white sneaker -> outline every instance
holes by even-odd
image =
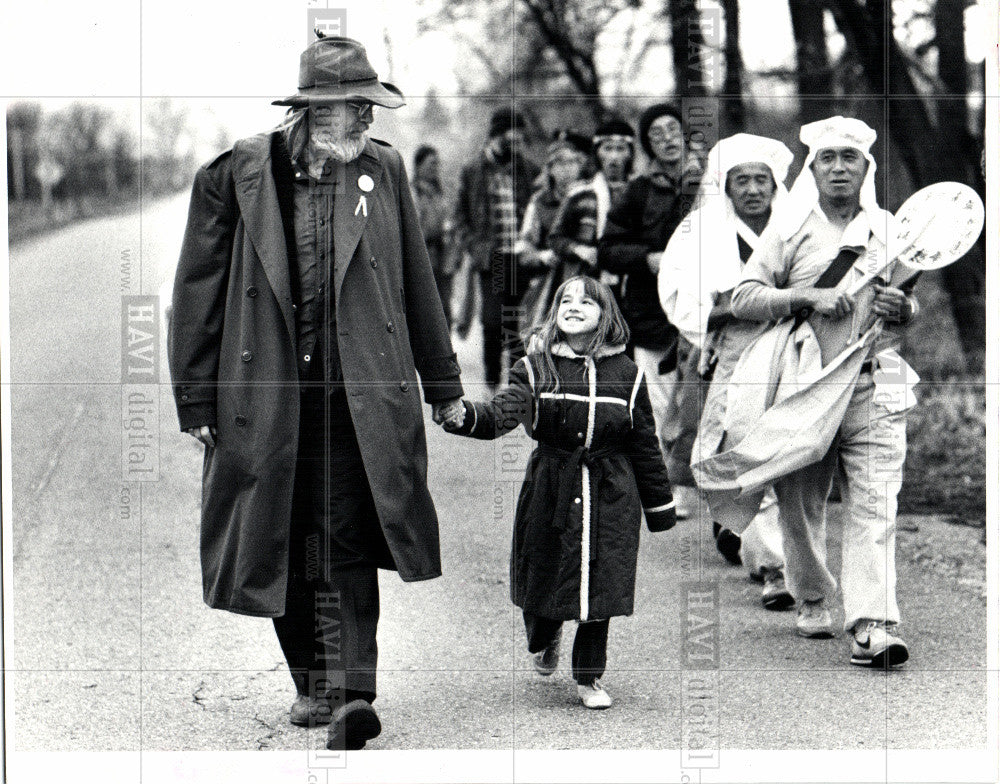
[[[851,664],[883,669],[904,663],[908,658],[908,648],[902,639],[889,632],[885,622],[867,621],[860,621],[855,625],[852,637]]]
[[[802,601],[799,606],[796,627],[797,633],[801,636],[811,638],[834,638],[834,632],[832,619],[823,599],[812,601]]]
[[[600,683],[596,678],[592,683],[588,685],[578,684],[577,688],[579,696],[584,706],[590,709],[606,709],[612,706],[612,700]]]

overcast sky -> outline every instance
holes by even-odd
[[[85,97],[126,99],[113,102],[134,104],[138,96],[199,97],[235,135],[253,132],[277,122],[282,110],[268,103],[295,90],[299,53],[309,41],[307,11],[329,5],[346,10],[346,34],[363,41],[381,78],[394,80],[410,97],[425,94],[432,85],[442,95],[455,93],[455,71],[478,69],[478,64],[459,64],[455,46],[444,32],[417,37],[417,20],[421,10],[413,0],[244,0],[229,2],[216,0],[95,0],[85,3],[59,0],[2,0],[4,21],[0,35],[0,74],[3,95],[60,98]],[[755,0],[741,4],[742,45],[747,68],[757,70],[791,65],[793,55],[786,0]],[[393,41],[391,74],[384,41],[387,35]],[[982,21],[970,27],[984,35],[986,26]],[[975,41],[978,51],[969,53],[981,57],[983,42]]]

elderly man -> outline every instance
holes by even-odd
[[[668,318],[698,353],[701,382],[687,382],[680,401],[681,435],[671,452],[669,467],[673,482],[692,476],[688,467],[692,456],[715,453],[724,436],[724,419],[727,384],[743,349],[765,328],[764,324],[732,318],[730,303],[733,288],[739,281],[744,267],[776,209],[780,209],[786,196],[784,181],[793,155],[781,141],[742,133],[721,140],[710,152],[694,210],[675,231],[664,252],[658,276],[659,299]],[[783,559],[776,501],[772,490],[766,494],[759,512],[741,537],[712,523],[718,548],[730,561],[744,563],[753,579],[763,581],[762,604],[768,610],[786,610],[794,603],[783,579]]]
[[[242,140],[197,172],[174,288],[169,354],[180,427],[205,443],[201,540],[204,599],[211,607],[272,619],[298,694],[289,717],[297,725],[330,723],[329,748],[360,748],[382,730],[375,710],[379,568],[397,570],[404,581],[431,579],[441,574],[437,517],[426,484],[426,447],[416,370],[437,421],[450,413],[463,390],[401,157],[387,144],[367,137],[374,104],[393,109],[405,103],[397,88],[379,81],[361,44],[349,38],[327,37],[313,42],[301,56],[298,93],[275,103],[293,108],[280,128]]]
[[[834,629],[827,603],[837,585],[826,564],[825,529],[826,503],[835,471],[840,471],[844,510],[841,581],[845,616],[844,629],[851,632],[851,664],[884,668],[905,662],[909,650],[894,628],[900,619],[895,582],[895,517],[905,452],[905,412],[877,392],[879,363],[897,363],[899,338],[894,326],[910,321],[917,308],[906,292],[882,281],[852,297],[846,292],[851,283],[864,276],[863,266],[884,258],[892,217],[877,206],[874,184],[875,161],[869,150],[876,138],[875,131],[859,120],[839,116],[802,126],[800,137],[810,150],[805,165],[789,195],[789,207],[770,222],[731,297],[735,317],[759,321],[782,318],[807,311],[824,365],[880,318],[887,324],[872,345],[830,450],[817,462],[786,475],[775,484],[790,589],[798,604],[797,632],[805,637],[831,637]]]

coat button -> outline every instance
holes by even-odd
[[[578,438],[582,439],[584,438],[584,434],[582,432],[578,432],[577,435]]]
[[[182,402],[183,401],[188,401],[189,399],[189,395],[185,394],[182,394],[180,398]]]
[[[304,361],[306,362],[310,362],[311,360],[311,355],[309,354],[305,354],[303,358]]]
[[[393,333],[394,331],[394,326],[393,324],[390,320],[387,324],[386,328],[389,333]]]
[[[297,311],[297,305],[293,303],[291,307],[292,307],[293,312],[296,311]]]
[[[246,425],[247,421],[246,417],[242,415],[237,415],[234,419],[235,424],[241,427]]]
[[[252,298],[257,296],[258,292],[257,288],[253,286],[249,286],[246,290],[247,295]]]
[[[583,501],[582,500],[579,496],[574,499],[574,503],[579,504]]]
[[[243,351],[241,357],[244,362],[249,362],[252,358],[252,353],[248,350]]]
[[[404,392],[408,390],[409,386],[407,382],[406,381],[402,381],[399,385],[400,390]]]
[[[372,268],[377,268],[378,264],[378,263],[375,257],[371,257],[370,260],[370,264]]]

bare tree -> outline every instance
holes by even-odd
[[[950,180],[970,184],[984,197],[985,186],[980,167],[981,149],[969,132],[965,94],[928,96],[919,91],[912,74],[913,61],[901,48],[892,33],[891,0],[868,0],[863,4],[855,0],[829,0],[834,17],[849,46],[863,64],[870,90],[886,99],[890,121],[888,125],[889,135],[913,183],[918,187],[941,181]],[[985,238],[981,239],[962,260],[942,270],[942,281],[949,295],[952,309],[969,370],[980,370],[985,344]],[[947,25],[937,31],[939,36],[955,32],[954,28]]]
[[[671,27],[671,46],[675,79],[675,90],[678,95],[689,96],[704,96],[708,94],[711,83],[711,74],[708,66],[711,61],[711,55],[707,48],[701,25],[701,14],[696,0],[667,0],[667,11]]]
[[[739,0],[722,0],[722,6],[725,19],[725,74],[723,88],[724,97],[723,114],[728,124],[728,129],[730,133],[742,130],[745,125],[745,109],[743,97],[743,74],[744,66],[740,47]]]
[[[800,103],[800,119],[803,124],[819,119],[828,112],[829,97],[834,94],[833,83],[824,25],[824,10],[826,3],[821,0],[788,0],[797,60],[796,78]]]

